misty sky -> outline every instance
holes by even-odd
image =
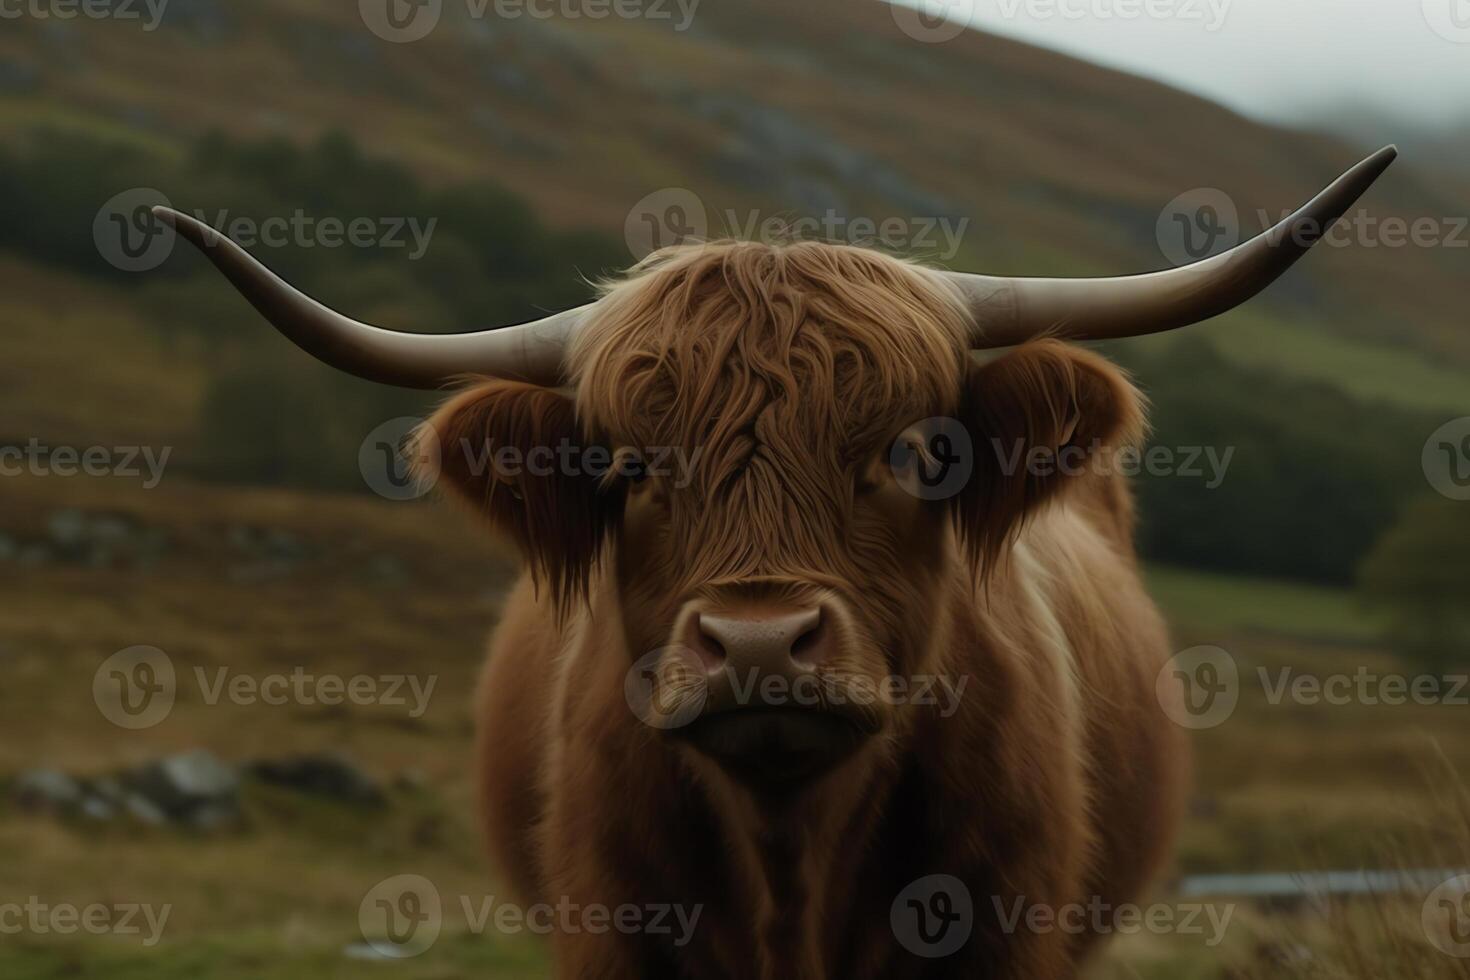
[[[979,29],[1004,34],[1161,79],[1208,96],[1253,116],[1289,120],[1300,119],[1305,108],[1325,104],[1366,106],[1436,122],[1448,116],[1470,117],[1470,0],[904,0],[911,5],[965,19]],[[1115,14],[1154,3],[1166,16],[1123,19]]]

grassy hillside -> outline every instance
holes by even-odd
[[[162,943],[144,949],[134,937],[18,936],[0,941],[0,975],[26,980],[55,977],[238,980],[267,973],[286,978],[360,977],[368,967],[347,952],[362,941],[357,909],[368,889],[389,876],[411,872],[431,879],[449,904],[443,938],[419,959],[375,966],[406,978],[545,977],[544,949],[526,935],[472,935],[457,902],[502,894],[480,851],[473,822],[469,694],[480,662],[483,632],[496,617],[510,568],[494,544],[466,532],[462,516],[439,504],[391,504],[347,496],[235,490],[171,479],[149,492],[125,482],[20,478],[9,483],[0,534],[27,545],[67,508],[106,512],[164,536],[169,545],[148,567],[84,562],[0,563],[0,589],[28,600],[0,608],[1,715],[10,736],[0,741],[0,896],[41,895],[50,903],[129,902],[173,906]],[[1415,841],[1438,792],[1421,774],[1433,731],[1456,766],[1470,766],[1470,746],[1450,707],[1398,708],[1273,706],[1255,679],[1258,668],[1329,674],[1366,665],[1392,671],[1395,661],[1365,642],[1364,624],[1341,594],[1159,569],[1151,576],[1181,646],[1207,642],[1230,650],[1243,675],[1240,707],[1228,722],[1198,735],[1198,786],[1176,868],[1179,873],[1359,866],[1383,840],[1402,840],[1407,859],[1432,864],[1431,850]],[[201,834],[117,824],[68,823],[18,810],[2,787],[15,773],[40,763],[92,775],[198,746],[231,761],[329,747],[348,752],[393,789],[387,809],[372,811],[249,787],[244,798],[246,823],[237,829]],[[101,716],[93,699],[93,673],[111,652],[137,642],[161,647],[185,678],[197,667],[259,677],[300,667],[319,675],[409,674],[438,681],[427,711],[414,719],[389,706],[212,704],[193,683],[181,683],[173,713],[153,728],[123,732]],[[1219,950],[1202,948],[1192,936],[1129,937],[1115,947],[1100,977],[1224,978],[1230,966],[1252,961],[1259,939],[1286,924],[1281,912],[1246,905]],[[264,563],[240,549],[239,527],[289,535],[301,556],[288,565]],[[1313,942],[1310,915],[1299,926]]]

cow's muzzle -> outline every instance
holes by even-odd
[[[870,719],[837,692],[829,664],[841,657],[843,641],[834,609],[825,605],[797,606],[759,604],[717,609],[687,609],[681,616],[675,639],[702,673],[704,699],[699,713],[678,733],[741,781],[782,787],[818,776],[850,755],[873,730]]]

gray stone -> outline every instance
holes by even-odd
[[[166,825],[169,821],[168,815],[159,807],[143,795],[136,793],[131,793],[125,798],[123,806],[128,815],[137,821],[148,826],[157,827]]]
[[[211,831],[233,826],[241,821],[241,813],[239,807],[232,801],[226,802],[212,802],[198,806],[189,812],[185,822],[194,829],[204,831]]]
[[[288,788],[298,792],[360,805],[381,805],[385,800],[385,794],[377,782],[365,773],[346,755],[329,752],[258,761],[248,766],[248,771],[263,782]]]
[[[102,776],[91,781],[89,786],[91,793],[105,800],[115,803],[121,802],[126,797],[126,790],[115,776]]]
[[[83,787],[73,778],[60,770],[52,769],[34,769],[21,774],[15,781],[12,788],[12,794],[20,805],[27,808],[58,810],[72,809],[82,801]]]
[[[89,795],[82,802],[78,811],[81,816],[91,820],[103,822],[112,820],[116,816],[117,807],[111,802],[101,796]]]
[[[197,750],[158,761],[137,771],[131,779],[133,788],[176,819],[204,804],[226,801],[233,803],[238,792],[239,780],[236,772],[207,750]]]
[[[47,532],[50,540],[63,554],[70,555],[80,554],[84,550],[88,532],[88,518],[82,511],[74,509],[65,509],[53,513],[47,523]]]

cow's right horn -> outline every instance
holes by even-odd
[[[458,334],[418,334],[388,330],[353,320],[317,302],[281,279],[230,239],[200,221],[166,207],[154,207],[153,213],[201,250],[249,302],[286,337],[323,362],[367,380],[414,388],[434,389],[461,375],[483,375],[555,385],[563,381],[563,354],[588,305],[522,324]]]
[[[1182,327],[1222,314],[1250,299],[1280,277],[1340,219],[1395,159],[1398,151],[1391,145],[1359,163],[1299,210],[1261,235],[1224,253],[1184,267],[1144,275],[1110,278],[1049,279],[1007,278],[953,272],[945,275],[961,290],[974,320],[974,348],[1008,347],[1043,335],[1073,340],[1107,340],[1145,335]]]

